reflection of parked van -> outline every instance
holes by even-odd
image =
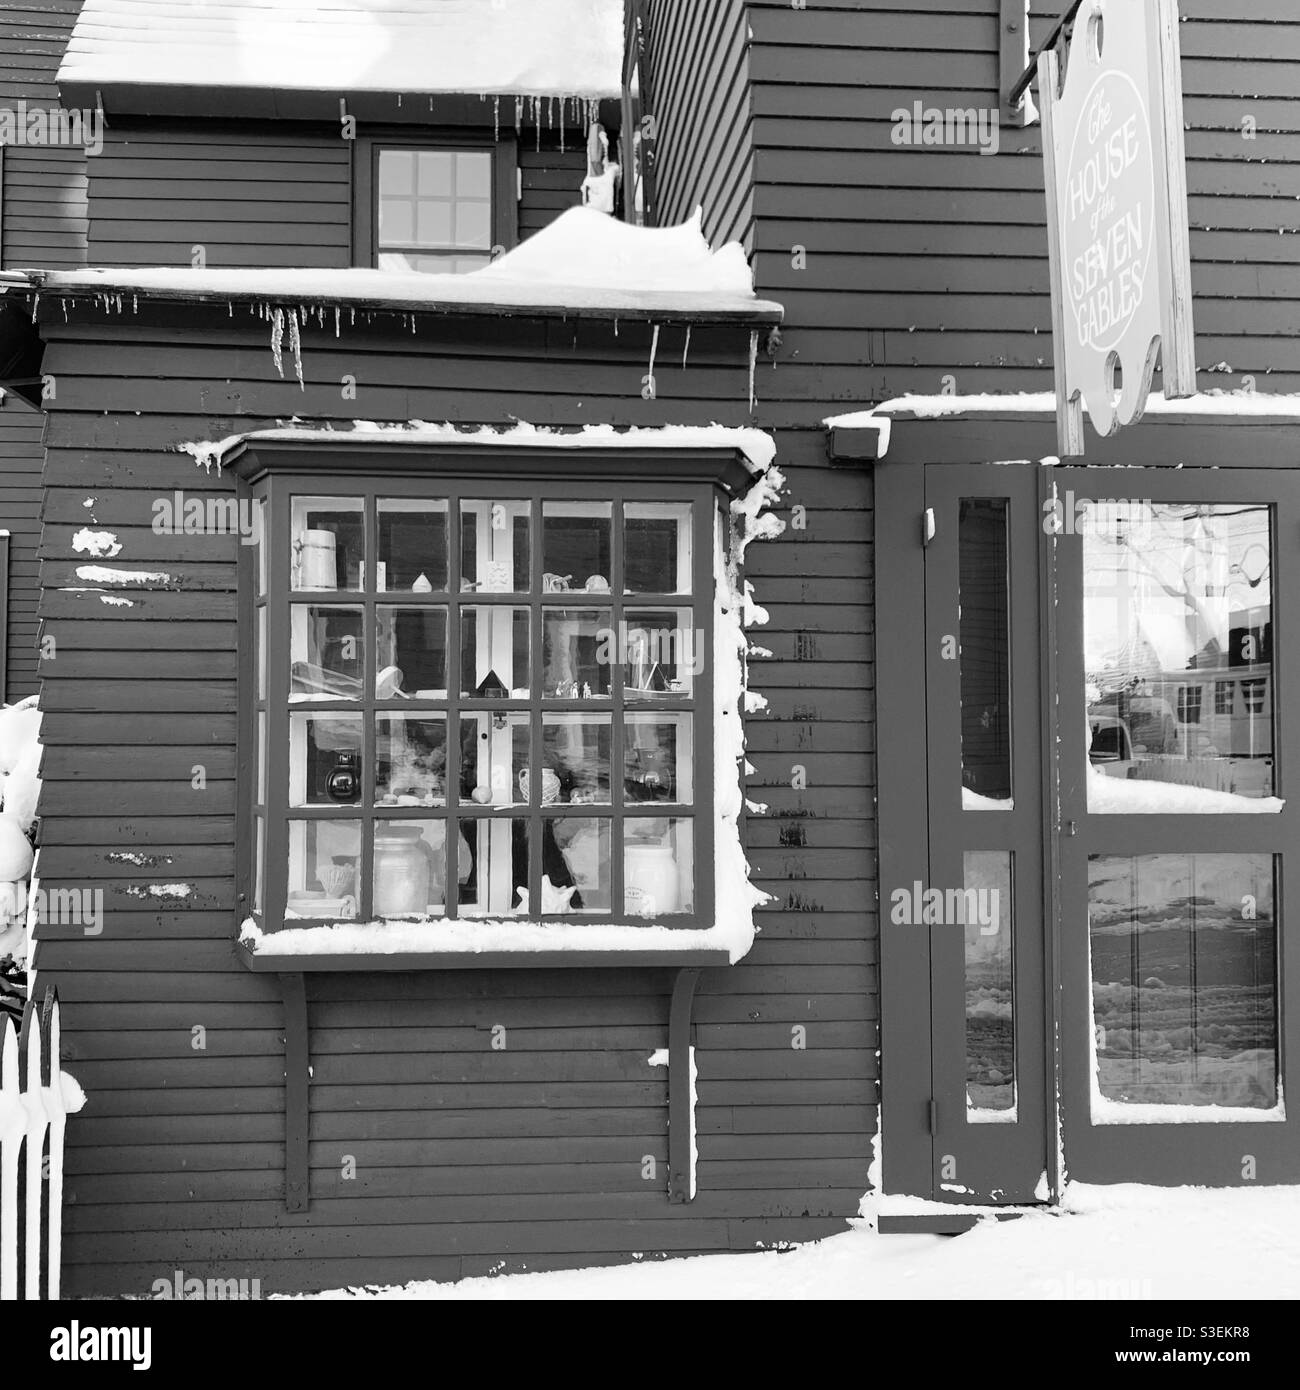
[[[1167,700],[1155,696],[1134,694],[1122,691],[1103,695],[1093,708],[1106,707],[1127,725],[1133,745],[1142,748],[1149,754],[1172,754],[1178,751],[1178,725],[1172,708]]]
[[[1089,753],[1090,763],[1109,776],[1127,778],[1129,771],[1135,764],[1132,736],[1127,725],[1111,711],[1094,705],[1089,708],[1088,720],[1091,735]]]

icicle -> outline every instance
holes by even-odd
[[[336,305],[334,309],[335,327],[335,334],[337,340],[341,335],[341,307]]]
[[[536,130],[536,150],[540,153],[542,146],[542,113],[543,105],[541,97],[534,97],[534,114]]]
[[[499,142],[500,138],[500,96],[496,95],[493,99],[494,127],[494,142]]]
[[[283,311],[277,308],[272,313],[271,348],[274,363],[280,378],[284,376],[283,367],[282,348],[284,323]]]
[[[233,300],[228,300],[228,317],[233,319]]]
[[[655,392],[655,368],[660,332],[660,327],[657,323],[653,325],[649,364],[648,383],[652,400]]]
[[[302,364],[301,341],[298,317],[291,312],[289,316],[289,339],[294,361],[295,373],[300,385],[300,389],[305,393],[305,384]]]
[[[138,313],[138,294],[133,294],[133,315]]]
[[[37,315],[40,298],[39,290],[33,298],[31,313],[31,320],[34,324],[37,320]]]
[[[566,131],[568,114],[567,109],[567,97],[560,97],[561,104],[559,134],[559,147],[562,154],[565,152],[566,144]]]
[[[756,370],[759,340],[759,334],[757,330],[751,332],[750,341],[749,364],[749,392],[750,412],[754,411],[756,404]]]
[[[356,311],[354,306],[350,310],[350,324],[354,327],[356,319]]]
[[[515,101],[515,127],[517,132],[522,131],[523,122],[524,100],[523,96],[516,96]]]
[[[691,325],[687,324],[686,333],[682,357],[682,367],[684,371],[687,367],[687,362],[691,340]]]
[[[65,323],[66,324],[69,320],[68,307],[68,303],[65,298],[61,302]]]

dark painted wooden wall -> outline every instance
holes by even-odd
[[[86,264],[86,163],[81,150],[42,146],[7,146],[0,150],[0,267],[73,267]],[[42,416],[11,398],[0,409],[0,528],[11,531],[6,680],[0,699],[16,700],[36,692],[36,620],[37,580],[36,543],[39,530]],[[55,73],[81,0],[33,0],[30,4],[0,4],[0,104],[15,109],[20,99],[33,108],[57,104]]]
[[[350,146],[336,133],[287,122],[278,126],[120,122],[111,130],[103,153],[90,163],[90,263],[104,266],[193,264],[199,246],[209,267],[279,267],[344,268],[352,264],[352,163]],[[581,131],[569,131],[565,150],[549,130],[539,146],[529,128],[518,146],[521,183],[518,217],[521,238],[534,234],[567,208],[579,205],[586,164]]]
[[[337,977],[315,988],[311,1215],[305,1224],[282,1215],[283,1083],[280,1006],[272,984],[234,963],[235,544],[225,537],[158,537],[150,527],[155,497],[229,491],[230,479],[207,475],[175,446],[289,416],[568,423],[748,422],[747,330],[694,330],[688,368],[679,368],[683,329],[663,330],[658,402],[639,395],[650,349],[649,328],[420,319],[418,334],[392,319],[343,331],[304,327],[306,394],[275,376],[266,323],[242,310],[189,311],[183,332],[140,310],[64,309],[43,297],[40,311],[60,389],[50,418],[42,614],[60,654],[44,668],[43,884],[105,889],[109,916],[98,938],[73,926],[43,928],[37,964],[64,1000],[66,1062],[93,1098],[70,1132],[65,1278],[73,1291],[142,1290],[174,1269],[262,1278],[264,1290],[623,1260],[635,1252],[741,1249],[841,1230],[866,1188],[875,1100],[874,951],[862,912],[870,815],[866,645],[869,628],[868,479],[831,473],[812,435],[789,437],[787,464],[810,530],[750,548],[751,578],[773,621],[754,638],[774,653],[751,676],[774,710],[750,720],[751,795],[773,813],[749,818],[750,858],[774,902],[760,913],[762,935],[742,966],[706,974],[698,1007],[700,1192],[689,1209],[666,1202],[666,1081],[647,1059],[667,1042],[666,980],[646,972],[461,973],[453,977]],[[112,566],[168,575],[101,597],[76,577],[70,537],[86,523],[113,530],[124,547]],[[816,794],[791,791],[791,765],[804,764]],[[339,400],[342,373],[359,376],[357,402]],[[508,1051],[492,1051],[490,1028],[510,1029]],[[158,884],[184,884],[183,897],[154,896]],[[207,790],[191,789],[194,765],[206,767]],[[346,1154],[357,1158],[356,1182],[341,1179]],[[656,1180],[642,1178],[643,1156],[659,1161]],[[193,1027],[207,1028],[206,1051],[193,1049]]]
[[[648,0],[649,27],[647,65],[649,96],[646,113],[654,118],[657,197],[660,225],[672,225],[688,220],[702,205],[705,233],[714,244],[737,240],[752,251],[754,220],[746,0],[714,0],[706,5],[693,0]]]
[[[1002,131],[1002,152],[991,158],[966,149],[897,147],[891,141],[891,114],[919,100],[928,108],[997,106],[1000,0],[827,0],[797,10],[785,0],[749,0],[759,287],[788,306],[789,394],[815,409],[869,403],[909,392],[936,393],[951,375],[959,392],[1050,390],[1052,357],[1039,128]],[[1247,374],[1266,391],[1300,390],[1300,355],[1293,334],[1300,283],[1300,14],[1293,0],[1181,0],[1198,363],[1202,389],[1240,389]],[[1035,0],[1033,35],[1038,42],[1064,7],[1063,0]],[[1258,139],[1243,139],[1243,120],[1258,121]],[[806,270],[793,263],[796,246],[807,247]]]

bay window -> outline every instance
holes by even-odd
[[[485,470],[463,456],[404,452],[398,467],[381,447],[375,469],[289,452],[282,460],[248,454],[239,466],[265,521],[246,564],[241,610],[253,629],[242,682],[244,754],[241,781],[246,900],[260,925],[411,919],[504,920],[708,926],[713,914],[713,687],[714,561],[720,496],[737,475],[710,476],[719,465],[679,458],[660,484],[628,479],[625,461],[568,460]]]

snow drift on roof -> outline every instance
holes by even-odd
[[[876,426],[882,417],[910,416],[917,419],[934,419],[975,414],[1056,414],[1056,397],[1052,392],[961,395],[908,395],[887,401],[866,410],[828,417],[823,421],[827,427],[850,429]],[[1278,418],[1300,417],[1300,395],[1239,391],[1208,391],[1183,399],[1166,399],[1161,393],[1153,393],[1146,402],[1145,414],[1168,416],[1236,416]]]
[[[612,98],[621,92],[623,45],[623,0],[85,0],[58,74],[59,82],[413,93],[488,93]]]
[[[187,267],[85,269],[42,273],[38,283],[45,290],[87,290],[214,298],[247,297],[303,304],[340,303],[404,308],[479,307],[485,309],[536,308],[647,316],[739,314],[747,318],[779,318],[781,306],[756,299],[744,251],[736,242],[713,252],[702,234],[699,213],[691,222],[667,230],[632,227],[590,209],[576,207],[485,269],[462,275],[350,269],[198,269]]]

